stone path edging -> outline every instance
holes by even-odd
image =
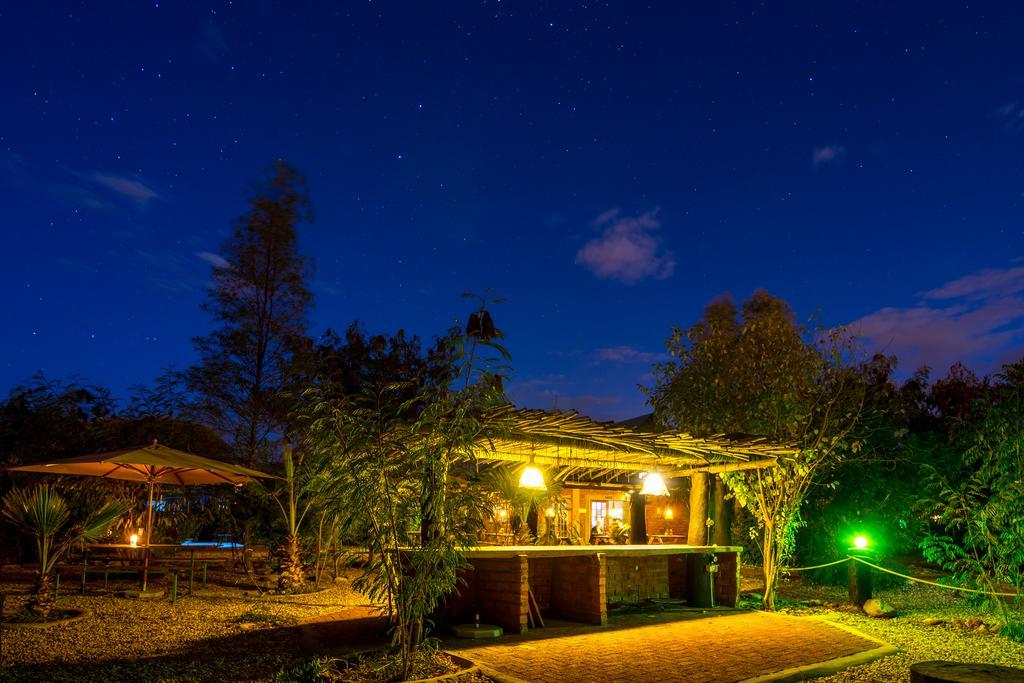
[[[814,616],[812,617],[790,617],[804,619],[814,619],[848,632],[869,641],[877,643],[878,647],[850,655],[792,668],[743,680],[739,683],[786,683],[833,674],[853,667],[862,665],[899,652],[899,648],[850,626],[832,621],[825,617]]]
[[[17,629],[36,629],[43,630],[74,623],[92,615],[91,610],[82,608],[65,610],[75,612],[73,616],[58,620],[40,622],[32,621],[8,621],[0,622],[0,630],[8,629],[12,630]]]

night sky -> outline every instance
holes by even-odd
[[[307,175],[317,221],[301,230],[302,249],[316,260],[314,332],[362,320],[371,333],[403,328],[429,339],[469,310],[459,293],[489,289],[511,300],[493,312],[513,354],[515,399],[531,407],[577,408],[600,419],[630,417],[645,411],[639,391],[673,323],[692,324],[710,299],[725,291],[742,300],[758,287],[789,300],[802,318],[818,313],[825,324],[856,324],[874,348],[899,355],[903,374],[926,361],[943,373],[957,359],[984,373],[1020,354],[1024,339],[1024,50],[1024,8],[1018,4],[882,3],[393,2],[11,2],[0,5],[0,182],[1,392],[41,370],[53,377],[79,376],[118,391],[194,360],[190,339],[209,328],[198,304],[232,219],[244,211],[245,188],[279,157]]]

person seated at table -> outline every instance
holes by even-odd
[[[596,524],[592,528],[590,533],[591,543],[594,544],[603,544],[604,528],[601,520],[598,520]]]
[[[608,534],[610,543],[617,544],[623,544],[628,543],[629,537],[629,527],[621,520],[617,518],[612,518],[609,524]]]

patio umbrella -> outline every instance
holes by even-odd
[[[8,470],[99,477],[148,483],[148,502],[142,589],[145,590],[148,581],[149,549],[151,540],[154,488],[157,483],[180,485],[241,484],[253,478],[276,478],[270,475],[244,467],[207,458],[161,445],[156,440],[149,446],[125,449],[96,455],[77,456],[45,463],[13,467]]]

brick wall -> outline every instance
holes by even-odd
[[[715,584],[715,601],[717,605],[735,607],[739,598],[740,574],[740,552],[723,552],[717,554],[719,566]]]
[[[551,610],[556,616],[575,621],[594,624],[607,624],[606,575],[606,556],[602,553],[591,555],[553,558],[551,581]]]
[[[688,564],[686,555],[672,555],[668,557],[668,574],[669,596],[674,599],[685,599],[688,592]]]
[[[554,568],[555,558],[530,558],[528,563],[529,567],[529,584],[542,615],[547,615],[551,608],[552,576]]]
[[[667,503],[665,498],[648,501],[645,506],[647,531],[648,535],[677,534],[685,537],[687,533],[689,511],[686,504],[674,499]],[[667,504],[673,509],[673,519],[669,520],[664,519],[663,513],[659,515],[659,510],[664,510]]]
[[[457,592],[449,596],[445,602],[445,612],[453,624],[471,623],[474,613],[480,613],[480,623],[498,625],[508,633],[518,634],[526,632],[526,611],[528,607],[527,580],[528,563],[524,554],[516,557],[478,559],[473,561],[473,568],[464,575],[466,586],[461,586]]]
[[[651,599],[669,597],[670,592],[669,579],[669,556],[625,557],[612,556],[607,558],[606,587],[607,602],[613,604],[624,602],[631,603]]]

